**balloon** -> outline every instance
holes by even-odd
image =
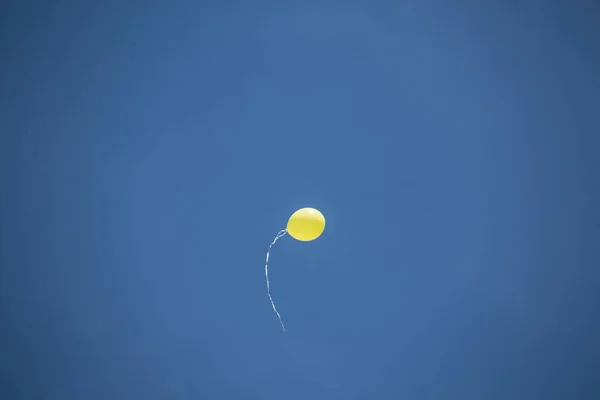
[[[277,316],[283,331],[286,330],[281,316],[276,307],[271,295],[268,269],[271,249],[279,239],[288,234],[299,241],[312,241],[319,237],[325,229],[325,218],[321,212],[313,208],[302,208],[292,214],[288,221],[287,228],[279,231],[270,245],[266,254],[265,267],[265,272],[267,291],[268,296],[273,310]]]
[[[302,208],[293,213],[289,219],[286,230],[294,238],[300,241],[311,241],[317,239],[324,231],[326,223],[324,216],[321,212],[313,208]]]

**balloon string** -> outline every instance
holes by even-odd
[[[280,230],[270,245],[266,255],[265,274],[266,275],[267,293],[269,298],[273,309],[276,314],[283,329],[285,332],[285,327],[283,323],[280,315],[276,308],[270,292],[270,284],[268,274],[268,265],[270,253],[272,246],[276,243],[278,239],[284,236],[287,232],[287,230]]]

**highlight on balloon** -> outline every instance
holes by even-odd
[[[282,328],[285,332],[285,326],[272,298],[270,290],[270,285],[268,273],[268,268],[270,253],[271,249],[278,239],[288,234],[295,239],[304,242],[315,240],[323,233],[326,223],[324,216],[319,210],[309,207],[302,208],[294,212],[289,218],[286,229],[279,231],[272,242],[269,246],[266,256],[265,271],[267,290],[268,296],[273,309],[278,318]]]

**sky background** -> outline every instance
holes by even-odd
[[[3,1],[0,7],[0,396],[3,400],[324,399],[435,399],[597,399],[600,394],[600,245],[600,72],[600,6],[593,1],[371,1],[223,2],[149,1]],[[295,209],[307,206],[319,208],[327,218],[327,229],[318,240],[305,244],[284,236],[272,250],[270,272],[273,296],[288,331],[283,333],[267,299],[263,264],[268,245]]]

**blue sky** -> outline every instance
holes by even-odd
[[[0,44],[0,174],[2,186],[0,253],[0,396],[4,399],[317,399],[581,399],[597,397],[600,353],[597,346],[600,278],[598,248],[600,56],[597,48],[599,7],[592,2],[495,1],[494,5],[461,1],[308,1],[300,2],[40,2],[36,7],[20,2],[3,2]],[[282,333],[267,297],[263,271],[266,248],[294,210],[307,206],[319,208],[327,217],[327,229],[316,242],[302,243],[285,236],[272,250],[270,272],[272,293],[289,331]]]

